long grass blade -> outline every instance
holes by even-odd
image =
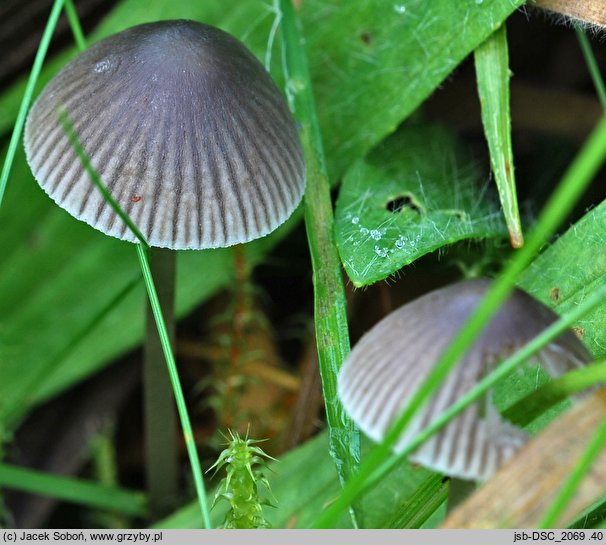
[[[541,528],[548,528],[553,526],[569,504],[584,477],[606,442],[606,420],[605,418],[589,443],[586,450],[579,460],[554,500],[547,510],[541,524]],[[575,24],[575,30],[587,65],[602,107],[606,111],[606,89],[588,38],[580,26]]]
[[[341,513],[366,490],[366,483],[390,455],[391,449],[404,429],[445,378],[464,351],[475,339],[512,290],[516,279],[570,211],[601,165],[606,155],[606,118],[603,118],[591,135],[571,165],[545,207],[525,245],[515,256],[492,286],[486,296],[449,347],[443,354],[432,371],[408,405],[393,425],[383,441],[373,449],[360,467],[359,471],[347,484],[338,499],[330,505],[316,523],[315,527],[330,527]],[[595,307],[605,294],[600,289],[598,302],[589,297]]]
[[[300,124],[300,134],[303,146],[307,171],[307,185],[304,198],[305,208],[305,220],[314,274],[315,320],[318,355],[329,431],[330,451],[335,461],[341,484],[347,482],[356,472],[360,457],[359,434],[354,425],[345,412],[337,396],[337,372],[350,349],[345,295],[340,264],[333,238],[333,215],[327,171],[325,166],[322,139],[316,113],[309,72],[297,16],[290,0],[281,0],[276,10],[281,16],[285,72],[287,76],[287,93],[291,109]],[[351,511],[353,523],[357,525],[356,514]]]
[[[28,110],[32,100],[34,89],[40,74],[45,57],[49,47],[50,41],[63,7],[64,0],[55,0],[46,26],[38,48],[34,62],[19,109],[0,176],[0,206],[1,206],[12,166],[21,137]]]
[[[504,418],[521,427],[527,425],[554,405],[586,389],[596,385],[606,383],[606,360],[585,367],[571,371],[560,377],[551,381],[522,399],[503,412]]]
[[[602,421],[574,469],[558,493],[541,522],[540,528],[550,528],[555,525],[574,495],[579,486],[591,468],[594,462],[606,444],[606,416]]]
[[[511,137],[511,124],[509,92],[509,84],[510,76],[506,27],[504,23],[483,43],[474,52],[478,92],[480,97],[482,120],[486,139],[488,144],[492,169],[497,186],[512,246],[517,249],[524,244],[517,198]]]
[[[606,88],[589,41],[583,29],[579,25],[575,25],[575,30],[586,62],[593,82],[601,104],[603,109],[606,110]]]
[[[144,494],[140,492],[100,485],[96,483],[35,470],[6,464],[0,464],[0,486],[17,490],[54,498],[98,509],[112,511],[135,517],[141,517],[147,515],[147,508]]]
[[[173,410],[173,398],[170,379],[166,375],[160,337],[156,333],[158,325],[148,305],[146,316],[146,325],[144,359],[144,402],[146,473],[149,490],[150,510],[153,515],[161,513],[172,506],[177,495],[178,477],[178,454],[174,439],[176,435],[176,420]],[[161,305],[169,338],[174,338],[174,301],[176,253],[155,248],[152,252],[152,263],[153,275],[158,279],[160,288],[158,295]],[[75,40],[80,51],[86,49],[86,42],[75,7],[72,0],[65,0],[65,8]],[[135,233],[137,228],[113,201],[101,183],[101,191],[114,209]],[[72,143],[91,176],[93,170],[83,149],[72,135]],[[74,131],[65,118],[61,118],[68,134]],[[139,232],[138,238],[143,243],[143,237]]]
[[[65,10],[78,50],[81,51],[85,50],[87,46],[86,41],[73,0],[65,0]]]

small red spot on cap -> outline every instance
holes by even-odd
[[[142,196],[139,195],[135,195],[130,198],[131,202],[138,202],[142,200]]]

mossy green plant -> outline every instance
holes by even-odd
[[[265,517],[263,511],[263,506],[274,506],[266,499],[262,499],[259,493],[259,484],[265,488],[268,496],[272,497],[269,483],[263,473],[263,469],[267,467],[266,460],[276,460],[255,445],[263,441],[247,438],[241,438],[239,434],[230,430],[227,448],[222,451],[218,459],[209,470],[219,471],[224,468],[226,475],[219,484],[213,503],[212,508],[220,501],[226,501],[230,504],[222,527],[226,529],[246,529],[267,528],[271,526]]]

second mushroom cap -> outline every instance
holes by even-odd
[[[338,391],[345,408],[364,433],[379,442],[431,371],[435,364],[487,292],[491,280],[479,279],[458,283],[429,293],[399,308],[387,316],[362,337],[345,362],[339,376]],[[557,320],[557,315],[544,305],[519,289],[515,289],[474,343],[466,352],[430,400],[417,414],[396,444],[395,451],[402,450],[418,433],[467,392],[501,359],[521,346]],[[525,433],[502,419],[488,397],[482,404],[477,402],[466,409],[410,455],[411,460],[451,476],[472,480],[485,480],[528,439]],[[588,351],[572,332],[567,331],[540,351],[539,358],[551,376],[557,376],[592,359]]]

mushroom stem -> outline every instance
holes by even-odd
[[[447,512],[450,513],[459,505],[465,501],[476,489],[476,483],[477,482],[454,477],[450,479],[449,486],[449,490],[447,502]]]
[[[152,515],[158,516],[166,513],[173,505],[177,497],[178,483],[177,427],[174,398],[159,337],[151,307],[148,302],[147,306],[144,357],[144,413],[146,476],[150,507]],[[175,329],[174,320],[174,309],[176,254],[173,250],[153,248],[150,253],[150,265],[171,344],[174,348]]]

